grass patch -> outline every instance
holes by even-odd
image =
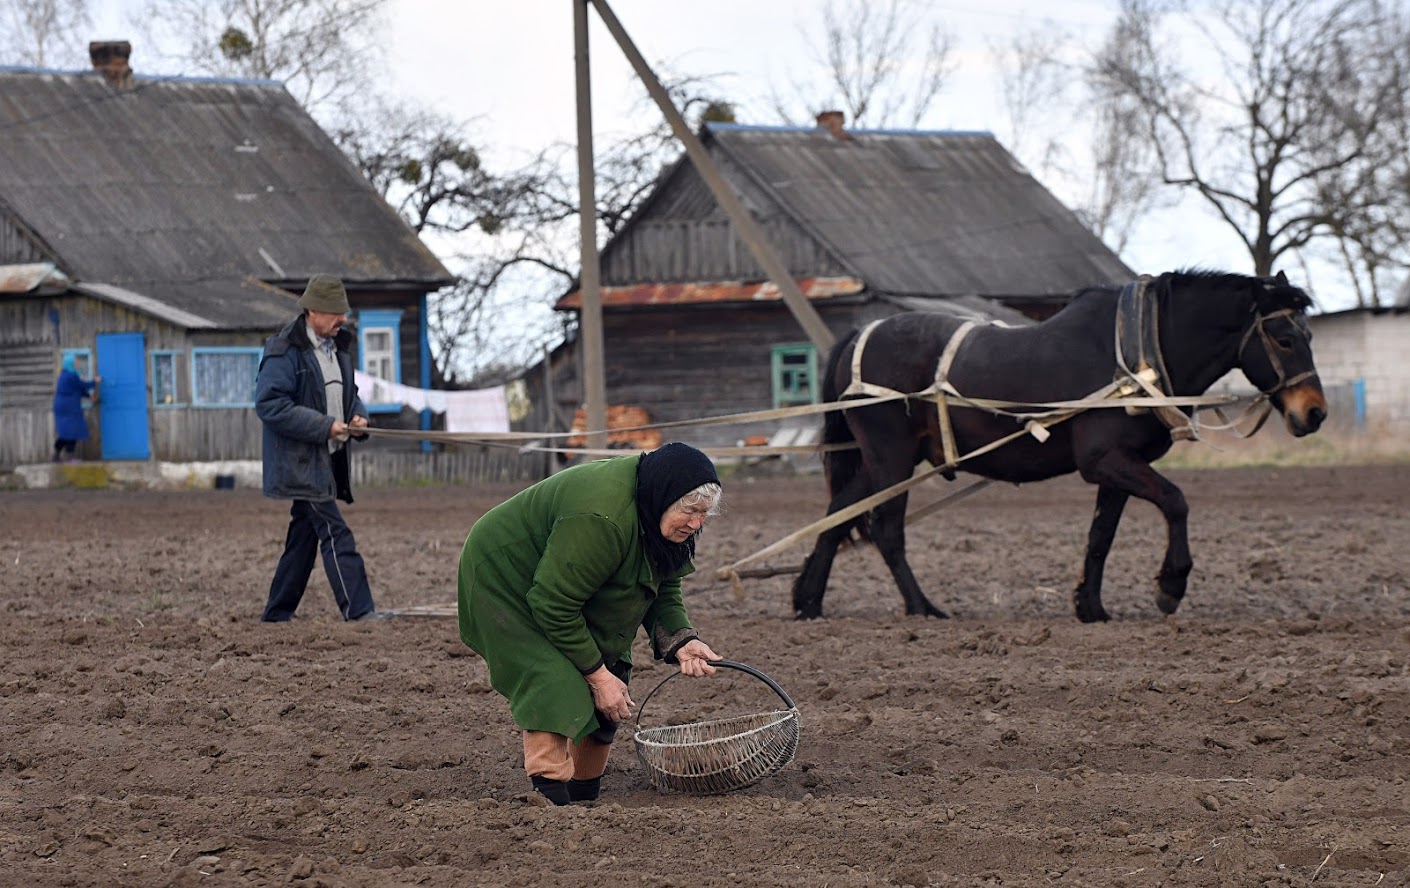
[[[1410,442],[1388,434],[1345,435],[1339,434],[1316,434],[1301,438],[1293,438],[1280,427],[1274,427],[1275,417],[1259,434],[1250,439],[1239,439],[1225,433],[1207,433],[1201,442],[1177,442],[1168,454],[1155,464],[1161,468],[1274,467],[1388,464],[1410,463]]]

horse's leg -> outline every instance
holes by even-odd
[[[922,615],[930,617],[947,618],[947,614],[933,605],[923,593],[905,557],[905,514],[908,494],[903,493],[878,506],[872,513],[871,526],[873,540],[891,572],[904,600],[908,616]]]
[[[1100,486],[1092,519],[1084,561],[1083,574],[1074,592],[1074,601],[1077,617],[1083,622],[1107,621],[1111,618],[1102,605],[1101,592],[1105,563],[1129,494],[1110,486]]]
[[[813,551],[804,562],[802,570],[793,585],[793,604],[797,619],[814,619],[822,616],[822,601],[837,549],[849,533],[856,519],[824,531],[819,534]],[[851,478],[830,503],[826,514],[830,515],[853,504],[871,493],[868,476],[863,471]]]
[[[1082,476],[1091,483],[1114,488],[1152,503],[1160,510],[1167,523],[1167,548],[1157,580],[1156,604],[1164,614],[1174,614],[1186,592],[1188,577],[1193,565],[1188,543],[1187,524],[1188,504],[1181,490],[1147,463],[1126,452],[1114,449],[1091,465],[1082,467]],[[1094,588],[1090,594],[1100,595],[1099,589]]]

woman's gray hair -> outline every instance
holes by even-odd
[[[692,508],[705,505],[710,516],[721,514],[722,485],[715,482],[705,482],[678,499],[668,510],[678,508]]]

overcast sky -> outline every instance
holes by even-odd
[[[462,118],[481,118],[496,145],[514,146],[526,155],[554,142],[575,140],[573,20],[571,0],[457,3],[446,0],[394,0],[388,56],[397,88]],[[778,119],[770,99],[771,89],[786,94],[816,66],[809,38],[820,30],[823,0],[609,0],[610,6],[648,62],[681,73],[713,76],[739,107],[741,123],[777,123]],[[1078,44],[1095,48],[1116,16],[1116,0],[1068,0],[1060,5],[1043,0],[925,0],[917,29],[937,21],[956,37],[955,72],[921,126],[928,129],[985,130],[1005,139],[1006,120],[991,46],[1004,44],[1011,34],[1039,25],[1064,33]],[[1250,260],[1242,247],[1200,208],[1194,207],[1145,224],[1122,256],[1134,270],[1156,272],[1197,264],[1246,272]],[[601,138],[659,120],[653,107],[641,107],[641,89],[620,50],[595,13],[589,13],[594,125]],[[1065,191],[1061,183],[1045,181],[1069,205],[1078,197]],[[797,118],[807,116],[800,103]]]
[[[571,0],[390,0],[385,47],[390,93],[405,95],[457,119],[477,121],[472,130],[493,164],[505,168],[554,143],[575,140],[573,34],[573,8]],[[611,7],[649,63],[683,74],[713,77],[724,93],[739,104],[740,123],[775,123],[779,120],[770,100],[771,89],[785,94],[815,66],[807,36],[820,30],[823,0],[610,0]],[[1065,34],[1080,47],[1095,48],[1115,17],[1117,0],[921,0],[917,29],[939,21],[956,38],[955,71],[921,126],[927,129],[990,130],[1012,150],[991,47],[1038,24]],[[1246,251],[1226,227],[1195,201],[1187,201],[1144,222],[1121,256],[1136,271],[1154,273],[1195,265],[1245,272],[1251,270]],[[657,111],[642,104],[642,93],[624,57],[594,12],[590,11],[593,111],[599,141],[655,122]],[[129,37],[117,5],[104,3],[93,9],[99,36],[107,39]],[[1070,206],[1082,198],[1072,183],[1060,183],[1035,168],[1033,173]],[[1334,294],[1317,293],[1324,307],[1340,307]],[[134,45],[133,67],[143,73],[143,52]],[[1295,279],[1306,279],[1300,269],[1288,269]],[[807,116],[800,101],[797,118]]]

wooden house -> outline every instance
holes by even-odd
[[[838,111],[820,115],[816,129],[707,124],[699,135],[711,158],[761,226],[827,327],[837,336],[877,318],[907,310],[940,310],[976,319],[1035,320],[1052,315],[1082,286],[1129,281],[1135,274],[986,132],[847,131]],[[663,178],[638,213],[601,251],[602,308],[607,402],[644,407],[655,423],[747,412],[818,401],[818,354],[691,162],[683,157]],[[524,375],[535,408],[522,427],[543,430],[548,411],[538,408],[551,387],[558,414],[572,415],[583,391],[574,362],[556,353],[549,386],[540,366]],[[678,434],[692,442],[718,446],[775,434],[778,423],[690,428]],[[556,302],[560,311],[579,312],[582,297],[576,289]]]
[[[295,300],[312,274],[329,273],[344,279],[350,298],[358,368],[418,388],[432,387],[426,322],[427,297],[453,278],[279,82],[133,75],[127,43],[91,44],[94,70],[73,72],[0,67],[0,450],[0,465],[45,461],[53,445],[52,394],[63,355],[74,354],[81,376],[102,376],[99,396],[88,412],[91,437],[81,454],[88,459],[189,462],[258,459],[261,428],[252,408],[255,375],[265,339],[299,313]],[[374,422],[420,427],[428,418],[388,404]]]

